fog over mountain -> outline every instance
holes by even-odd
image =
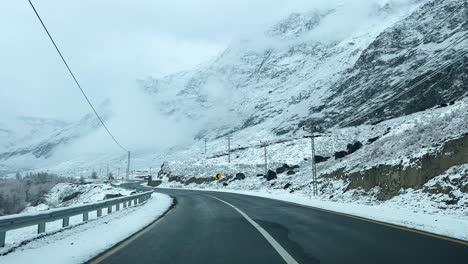
[[[137,72],[130,70],[121,76],[102,74],[96,82],[85,68],[86,62],[71,52],[79,75],[95,101],[110,128],[122,144],[133,151],[136,158],[135,166],[159,166],[165,159],[168,150],[182,149],[199,143],[202,138],[216,140],[230,134],[246,143],[250,140],[270,139],[301,136],[305,129],[331,130],[343,127],[376,123],[428,109],[466,97],[467,73],[465,56],[467,48],[465,36],[467,29],[466,13],[459,11],[445,20],[448,15],[463,5],[463,1],[417,0],[363,0],[359,1],[293,1],[289,4],[256,3],[253,7],[259,10],[258,16],[245,18],[240,15],[248,4],[241,1],[225,22],[223,30],[218,23],[205,32],[200,24],[217,22],[217,16],[193,25],[199,34],[184,47],[174,46],[167,57],[163,55],[150,56],[127,66],[176,56],[188,66],[160,68]],[[124,162],[125,154],[110,140],[93,115],[84,106],[76,107],[73,102],[69,107],[83,113],[78,121],[66,122],[39,119],[38,126],[27,128],[13,127],[2,120],[0,158],[4,172],[44,168],[66,169],[75,164],[88,169],[111,161]],[[185,57],[185,53],[197,53],[197,38],[206,39],[204,58]],[[184,35],[183,26],[176,24],[169,28],[174,31],[174,36]],[[79,45],[65,42],[63,50],[77,50]],[[121,72],[124,61],[119,61],[109,69]],[[147,47],[148,43],[142,39],[131,48]],[[67,88],[59,88],[75,92],[69,79],[65,81]],[[36,142],[21,139],[23,134],[34,137]],[[86,61],[104,68],[103,61]],[[446,66],[441,73],[433,74],[441,64]],[[48,102],[52,97],[45,99],[40,95],[40,103]],[[120,57],[120,53],[115,49],[111,56]],[[137,23],[153,23],[142,18]],[[76,92],[72,100],[82,100]],[[146,25],[141,30],[148,32],[152,29]],[[420,43],[428,32],[432,36]],[[210,10],[210,16],[221,10]],[[56,73],[63,74],[59,64]],[[101,86],[113,86],[98,91]],[[207,0],[206,5],[217,5]],[[2,94],[10,93],[2,88]]]

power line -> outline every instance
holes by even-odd
[[[100,122],[114,142],[123,150],[127,152],[129,151],[123,147],[116,139],[105,124],[103,120],[98,113],[88,97],[82,88],[65,59],[55,42],[44,23],[37,11],[31,0],[28,0],[29,3],[44,29],[52,43],[59,55],[73,79],[79,89],[87,102]]]

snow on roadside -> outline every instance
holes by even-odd
[[[259,191],[249,190],[220,189],[210,188],[196,188],[192,186],[188,186],[180,189],[185,189],[233,193],[256,196],[290,202],[332,211],[342,213],[363,217],[365,218],[420,230],[468,241],[468,217],[460,218],[447,215],[435,215],[418,212],[408,208],[394,206],[383,204],[369,205],[345,202],[336,202],[317,199],[303,193],[292,193],[282,190],[263,189]]]
[[[24,245],[21,245],[12,252],[6,255],[0,256],[0,263],[4,264],[13,263],[34,263],[63,264],[82,263],[96,256],[107,249],[115,245],[151,223],[165,213],[170,207],[172,203],[172,198],[164,194],[154,193],[151,198],[143,205],[125,209],[97,219],[95,214],[90,214],[90,221],[82,224],[78,224],[81,216],[75,217],[70,219],[71,228],[64,229],[63,231],[57,232],[57,227],[60,227],[61,221],[56,221],[47,225],[48,232],[45,235],[35,239]],[[24,234],[24,230],[19,229],[7,232],[7,248],[17,244],[22,239],[21,234]],[[37,227],[28,227],[28,229],[34,233]]]
[[[47,210],[51,208],[64,207],[66,206],[79,205],[96,202],[104,200],[106,195],[120,195],[125,196],[130,195],[132,191],[121,188],[117,188],[108,184],[99,183],[83,184],[63,183],[59,183],[50,190],[45,196],[41,204],[32,207],[28,207],[21,213],[30,213]],[[76,197],[72,196],[76,194]]]

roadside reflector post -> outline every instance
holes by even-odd
[[[0,247],[4,247],[5,245],[6,235],[6,231],[0,231]]]
[[[46,224],[44,221],[43,223],[39,223],[38,226],[38,234],[44,233],[46,228]]]
[[[64,219],[63,217],[62,223],[62,227],[68,227],[69,225],[69,217],[65,217]]]

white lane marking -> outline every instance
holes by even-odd
[[[234,209],[240,214],[252,225],[259,231],[272,246],[279,254],[285,261],[286,263],[291,264],[298,264],[298,263],[280,244],[265,230],[258,224],[253,220],[246,214],[235,206],[223,200],[216,197],[209,195],[205,195],[220,201],[233,208]]]

